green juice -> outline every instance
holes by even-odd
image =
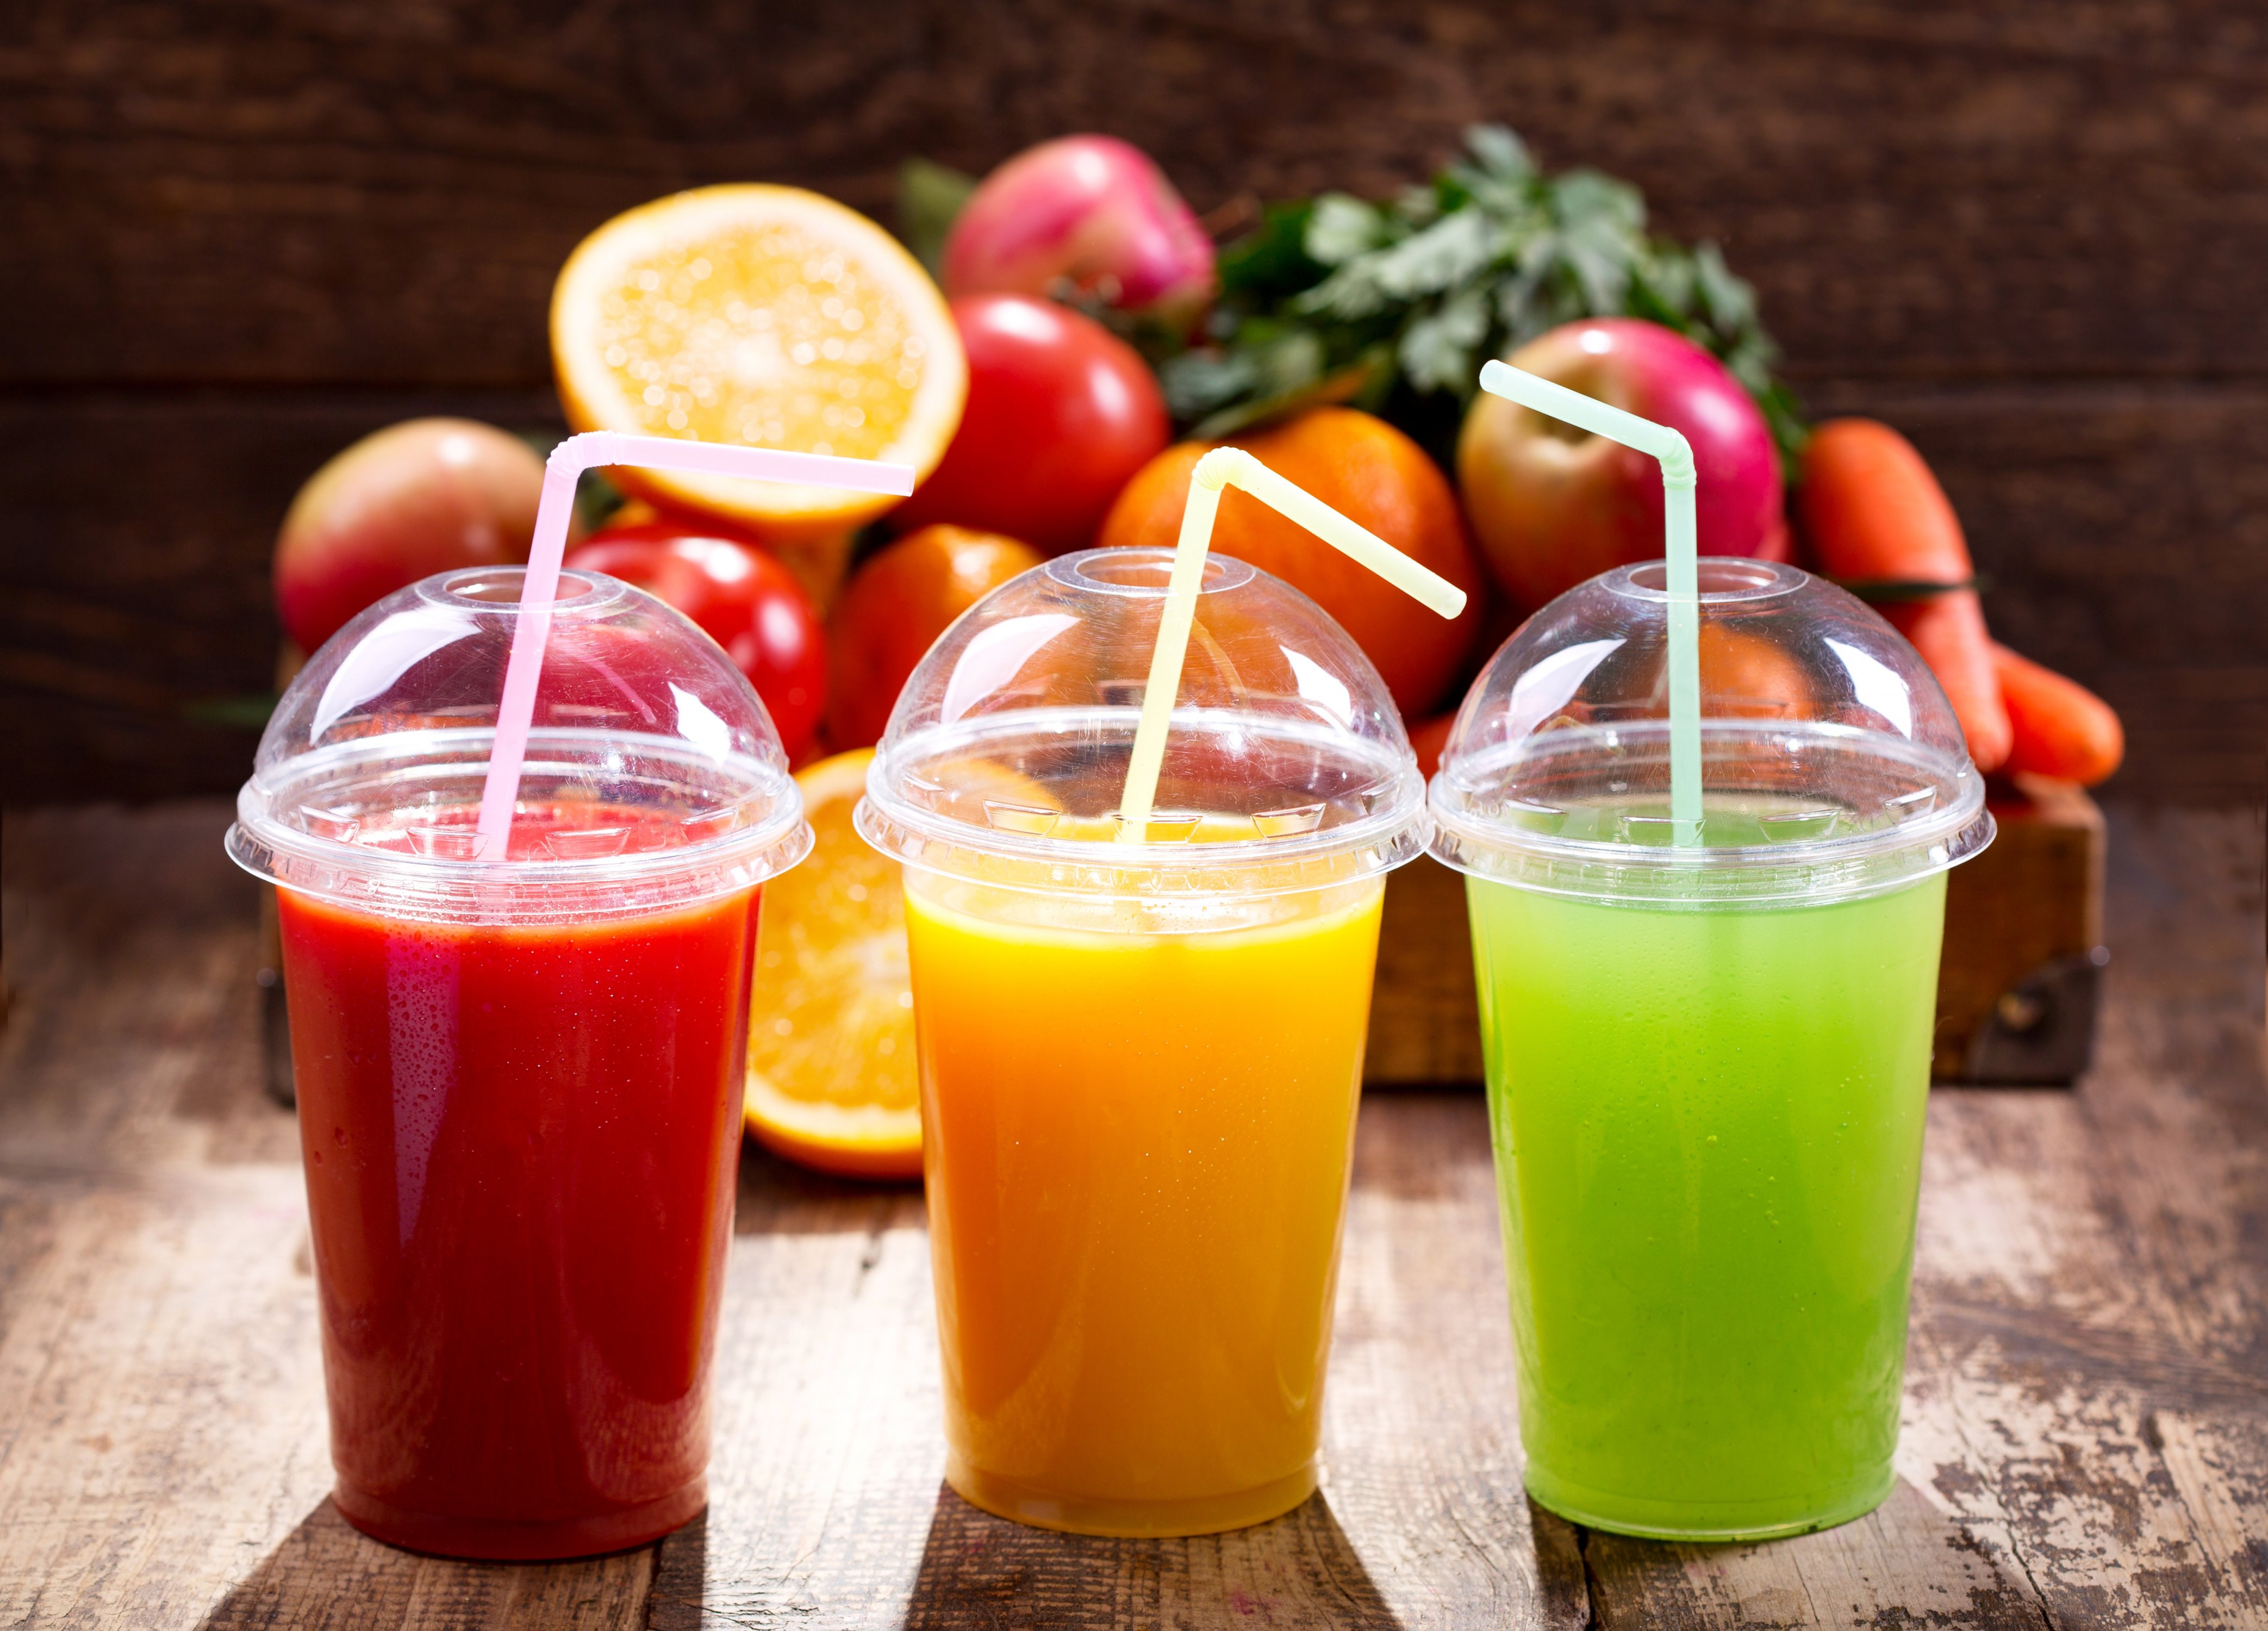
[[[1941,873],[1889,893],[1812,908],[1675,910],[1588,902],[1469,879],[1529,1491],[1553,1511],[1605,1530],[1672,1538],[1746,1538],[1822,1528],[1870,1510],[1891,1488],[1945,884]]]

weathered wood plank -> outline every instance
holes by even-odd
[[[2237,1465],[2256,1482],[2268,1406],[2268,1105],[2261,1079],[2261,852],[2257,818],[2120,812],[2110,843],[2110,937],[2115,952],[2096,1070],[2073,1096],[1949,1096],[1933,1121],[1916,1309],[1915,1369],[1901,1465],[1970,1530],[2021,1568],[2058,1624],[2258,1624],[2258,1556],[2233,1491],[2251,1485],[2202,1480],[2205,1466]]]
[[[35,0],[0,48],[0,280],[19,317],[0,336],[0,476],[12,524],[0,533],[0,745],[31,796],[58,799],[228,792],[240,778],[251,735],[187,716],[188,705],[265,690],[273,648],[264,556],[290,492],[328,451],[387,419],[448,407],[514,421],[550,421],[545,306],[561,257],[606,215],[680,185],[748,177],[804,182],[887,217],[896,164],[916,151],[979,170],[1029,140],[1100,125],[1151,146],[1200,205],[1337,186],[1387,193],[1438,161],[1469,119],[1509,119],[1554,163],[1594,162],[1646,186],[1667,229],[1719,239],[1758,287],[1793,376],[1822,410],[1880,412],[1917,434],[1970,523],[1997,625],[2011,643],[2102,690],[2128,717],[2133,756],[2118,789],[2178,802],[2257,799],[2268,786],[2268,674],[2256,635],[2267,616],[2268,337],[2250,306],[2268,240],[2268,39],[2241,0],[2088,8],[2044,24],[2025,6],[1884,6],[1878,0],[1598,8],[1353,3],[1323,15],[1265,0],[1061,8],[1034,0],[919,1],[754,18],[723,0],[563,16],[522,4],[324,11],[254,1],[95,6]],[[1226,95],[1219,64],[1233,56],[1251,70]]]
[[[1478,1095],[1368,1095],[1363,1111],[1348,1218],[1327,1411],[1329,1501],[1395,1616],[1403,1626],[1515,1624],[1575,1627],[1588,1622],[1588,1601],[1572,1528],[1528,1502],[1522,1487],[1509,1315],[1484,1109]]]
[[[1601,1533],[1587,1538],[1583,1555],[1597,1583],[1600,1631],[1619,1631],[1627,1627],[1699,1631],[1757,1627],[1859,1627],[1900,1623],[2009,1631],[2046,1631],[2039,1605],[1967,1535],[1903,1481],[1881,1508],[1861,1520],[1823,1532],[1754,1546],[1660,1546]]]
[[[612,1628],[641,1625],[653,1553],[548,1568],[453,1563],[392,1550],[350,1531],[332,1509],[313,1279],[293,1122],[260,1096],[253,956],[255,897],[217,848],[227,810],[210,802],[127,812],[10,813],[4,826],[4,926],[14,995],[0,1050],[0,1623],[16,1626],[392,1627],[430,1625]]]
[[[2268,1423],[2257,1418],[2241,1423],[2207,1423],[2174,1411],[2159,1411],[2146,1423],[2146,1435],[2158,1452],[2188,1514],[2204,1565],[2218,1576],[2218,1583],[2232,1605],[2241,1605],[2253,1623],[2268,1623]]]
[[[259,720],[226,726],[200,718],[198,705],[271,690],[278,638],[268,572],[275,536],[293,492],[326,458],[358,437],[405,417],[453,411],[509,425],[562,429],[549,395],[313,393],[19,395],[0,397],[0,479],[9,496],[9,521],[0,539],[0,753],[12,767],[7,797],[19,803],[233,793],[248,773]]]
[[[300,1627],[335,1631],[409,1631],[413,1627],[479,1627],[481,1631],[634,1631],[646,1625],[646,1590],[653,1568],[653,1548],[549,1565],[483,1564],[416,1556],[376,1544],[352,1529],[326,1499],[199,1623],[198,1631],[299,1631]]]
[[[2097,688],[2125,717],[2129,764],[2105,791],[2136,800],[2253,804],[2268,796],[2268,661],[2260,635],[2268,624],[2268,392],[2258,385],[2014,387],[1962,391],[1844,381],[1813,394],[1821,412],[1862,412],[1884,418],[1911,436],[1941,478],[1962,518],[1987,587],[1986,610],[1998,638]]]
[[[1484,1074],[1463,876],[1425,856],[1388,875],[1383,901],[1377,968],[1365,1052],[1365,1081],[1367,1088],[1480,1082]]]
[[[923,1207],[917,1186],[862,1186],[806,1174],[751,1148],[746,1157],[716,1369],[711,1504],[705,1521],[663,1542],[653,1623],[691,1627],[714,1621],[851,1625],[894,1623],[911,1591],[943,1474],[941,1413]]]
[[[0,378],[21,383],[239,380],[529,387],[546,377],[542,319],[552,275],[572,243],[607,215],[673,188],[728,178],[793,181],[886,213],[896,163],[913,151],[977,170],[1040,137],[1101,125],[1150,147],[1203,209],[1245,190],[1268,196],[1339,186],[1387,193],[1432,167],[1471,119],[1513,122],[1556,164],[1593,163],[1645,185],[1667,226],[1727,241],[1804,373],[1945,379],[2260,374],[2268,357],[2249,295],[2267,252],[2268,44],[2241,4],[2102,7],[2047,25],[2025,8],[1834,3],[1580,8],[1446,4],[1415,11],[1375,0],[1316,11],[1257,0],[1065,8],[1035,0],[904,4],[755,16],[722,2],[598,14],[461,3],[347,12],[254,4],[88,7],[46,0],[26,9],[0,57],[12,232],[0,243],[0,283],[46,321],[10,326]]]
[[[719,1365],[712,1509],[660,1547],[571,1566],[485,1567],[411,1557],[357,1537],[330,1510],[305,1227],[290,1120],[259,1096],[250,895],[216,851],[225,809],[213,804],[7,817],[3,926],[16,994],[0,1044],[0,1618],[11,1624],[626,1627],[652,1625],[1381,1624],[1599,1626],[2255,1625],[2268,1613],[2268,1095],[2262,1087],[2262,839],[2257,815],[2112,812],[2110,990],[2101,1066],[2076,1093],[1940,1092],[1932,1104],[1900,1492],[1879,1513],[1838,1531],[1761,1546],[1681,1549],[1578,1534],[1523,1499],[1485,1125],[1473,1096],[1380,1094],[1366,1103],[1349,1220],[1321,1497],[1275,1525],[1190,1544],[1079,1541],[998,1524],[943,1491],[927,1253],[917,1192],[830,1184],[753,1154],[746,1163]]]
[[[1326,1490],[1291,1516],[1247,1531],[1181,1543],[1092,1539],[1027,1529],[970,1509],[945,1487],[928,1250],[917,1192],[827,1184],[753,1152],[745,1165],[740,1222],[719,1357],[716,1493],[704,1526],[665,1541],[655,1590],[655,1625],[696,1625],[698,1613],[754,1624],[792,1618],[838,1625],[1236,1625],[1261,1614],[1278,1626],[1582,1626],[1586,1617],[1580,1564],[1566,1526],[1530,1509],[1521,1487],[1503,1283],[1484,1123],[1476,1097],[1409,1095],[1375,1099],[1362,1118],[1326,1421]],[[781,1308],[827,1312],[783,1320]]]

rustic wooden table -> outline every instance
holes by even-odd
[[[944,1489],[928,1260],[918,1191],[836,1185],[748,1155],[721,1345],[712,1504],[704,1519],[641,1552],[550,1567],[458,1564],[393,1551],[351,1532],[330,1509],[314,1303],[292,1119],[261,1096],[254,890],[219,855],[224,809],[209,803],[11,815],[4,824],[6,966],[13,995],[0,1049],[0,1624],[11,1626],[1350,1626],[2268,1625],[2268,1103],[2262,1071],[2262,836],[2257,813],[2112,812],[2110,994],[2096,1069],[2077,1091],[1939,1091],[1931,1111],[1899,1487],[1878,1513],[1834,1531],[1760,1546],[1675,1547],[1580,1532],[1529,1505],[1521,1490],[1505,1299],[1483,1114],[1474,1094],[1375,1094],[1364,1107],[1331,1380],[1326,1490],[1285,1520],[1232,1535],[1175,1544],[1079,1540],[978,1515]]]

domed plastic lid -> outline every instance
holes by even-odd
[[[1528,888],[1608,902],[1800,905],[1882,891],[1952,866],[1988,844],[1994,830],[1957,720],[1923,660],[1881,617],[1844,590],[1793,567],[1747,559],[1705,558],[1697,565],[1705,826],[1700,846],[1675,847],[1669,803],[1665,566],[1658,562],[1619,569],[1587,581],[1536,612],[1491,660],[1458,715],[1431,791],[1435,855],[1453,867]]]
[[[476,821],[507,661],[519,618],[520,567],[438,573],[388,597],[359,615],[321,648],[292,683],[268,724],[227,844],[239,864],[285,887],[387,915],[461,922],[589,921],[635,915],[748,887],[801,859],[812,841],[778,738],[755,690],[723,651],[689,620],[649,594],[598,573],[563,573],[551,620],[508,853],[502,862],[478,856]]]
[[[1119,805],[1174,557],[1168,550],[1112,550],[1073,553],[1024,572],[971,608],[932,647],[904,687],[872,765],[857,824],[874,845],[917,867],[977,882],[1046,893],[1144,897],[1271,895],[1358,879],[1411,860],[1423,844],[1424,786],[1397,713],[1375,668],[1346,633],[1304,594],[1247,564],[1216,553],[1206,564],[1152,816],[1140,836],[1124,833]]]

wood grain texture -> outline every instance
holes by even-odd
[[[2162,812],[2114,820],[2110,852],[2109,935],[2114,956],[2095,1068],[2076,1093],[1940,1094],[1932,1109],[1901,1470],[1949,1516],[2023,1574],[2056,1625],[2255,1625],[2257,1562],[2224,1506],[2191,1501],[2181,1487],[2205,1461],[2192,1444],[2228,1444],[2244,1470],[2221,1488],[2237,1506],[2257,1509],[2261,1429],[2268,1413],[2268,1111],[2260,1054],[2262,882],[2257,817],[2201,818]],[[2170,1440],[2158,1419],[2169,1410],[2182,1418]]]
[[[1042,137],[1101,128],[1150,148],[1199,207],[1336,187],[1385,195],[1438,164],[1473,119],[1512,122],[1554,166],[1589,162],[1644,186],[1665,231],[1718,240],[1758,288],[1792,377],[1818,410],[1879,413],[1913,434],[1944,475],[1995,586],[1989,611],[2010,643],[2103,690],[2128,719],[2130,797],[2228,803],[2268,793],[2268,334],[2253,310],[2268,238],[2268,29],[2244,0],[2065,5],[1624,0],[1606,4],[1150,0],[917,0],[761,14],[721,0],[571,8],[446,0],[347,8],[290,0],[24,0],[0,52],[0,286],[11,316],[0,338],[0,742],[32,798],[225,792],[241,778],[250,736],[186,720],[186,705],[261,690],[272,650],[264,557],[291,491],[338,444],[392,417],[438,410],[549,420],[545,307],[561,258],[611,213],[675,188],[732,179],[816,186],[887,219],[900,159],[918,152],[978,172]]]
[[[104,392],[0,397],[0,454],[9,500],[0,546],[0,752],[13,767],[7,797],[18,802],[188,793],[232,794],[249,772],[258,726],[202,721],[199,705],[269,692],[280,634],[270,601],[269,560],[283,514],[298,484],[335,450],[406,416],[458,411],[509,426],[563,430],[545,393],[458,397],[431,395],[161,393]]]
[[[0,1039],[0,1623],[29,1627],[1249,1626],[1953,1627],[2256,1626],[2268,1617],[2268,1092],[2263,1076],[2263,836],[2257,815],[2112,808],[2108,934],[2114,949],[2099,1066],[2076,1092],[1940,1090],[1930,1109],[1899,1489],[1880,1511],[1837,1531],[1758,1546],[1671,1547],[1582,1532],[1532,1507],[1521,1493],[1511,1359],[1484,1120],[1476,1096],[1375,1092],[1365,1103],[1344,1251],[1321,1494],[1285,1520],[1185,1544],[1090,1541],[1018,1528],[973,1511],[944,1489],[927,1244],[917,1190],[842,1185],[749,1154],[725,1303],[711,1511],[654,1549],[552,1567],[461,1564],[394,1552],[351,1532],[331,1511],[296,1135],[258,1085],[254,894],[218,853],[223,805],[9,814],[0,899],[13,996]]]
[[[1986,589],[1985,606],[1997,638],[2097,689],[2122,712],[2128,732],[2128,763],[2104,791],[2167,801],[2257,803],[2268,793],[2268,385],[1912,387],[1880,381],[1836,381],[1812,393],[1817,410],[1879,416],[1910,435],[1940,476],[1961,516]]]
[[[1636,1627],[1691,1628],[1918,1624],[1992,1631],[2043,1631],[2048,1621],[2021,1584],[1909,1484],[1901,1483],[1881,1507],[1866,1518],[1824,1532],[1754,1546],[1662,1546],[1602,1533],[1588,1538],[1583,1554],[1595,1581],[1601,1631]]]
[[[1365,1057],[1366,1087],[1479,1083],[1484,1074],[1464,876],[1425,855],[1388,875]]]
[[[2268,31],[2241,4],[1908,7],[1869,1],[1565,5],[1156,0],[1071,8],[1037,0],[929,1],[760,14],[720,1],[592,11],[446,0],[354,10],[266,0],[194,5],[33,0],[0,55],[10,187],[37,203],[0,247],[0,279],[47,321],[10,325],[0,373],[6,382],[234,381],[524,387],[547,376],[541,315],[560,259],[597,221],[663,190],[759,176],[821,188],[869,212],[887,212],[896,164],[912,151],[979,172],[1027,144],[1073,129],[1106,128],[1157,153],[1201,210],[1244,191],[1271,197],[1338,187],[1388,194],[1439,162],[1470,120],[1510,122],[1554,165],[1592,163],[1644,186],[1666,228],[1730,245],[1804,376],[1934,379],[2259,376],[2268,363],[2250,292],[2268,248]]]
[[[190,803],[140,813],[9,814],[4,827],[4,926],[13,998],[0,1044],[0,1623],[15,1626],[313,1627],[372,1631],[414,1626],[629,1627],[642,1624],[652,1553],[547,1568],[459,1563],[396,1552],[351,1531],[332,1509],[312,1268],[293,1121],[257,1096],[256,894],[217,849],[225,808]]]
[[[1988,847],[1952,871],[1947,880],[1946,925],[1940,960],[1932,1064],[1933,1080],[1978,1081],[1970,1069],[1974,1036],[1990,1025],[1997,1005],[2025,979],[2051,962],[2090,954],[2102,946],[2105,832],[2101,810],[2084,791],[2071,784],[2022,778],[1988,784],[1988,806],[1998,828]]]

